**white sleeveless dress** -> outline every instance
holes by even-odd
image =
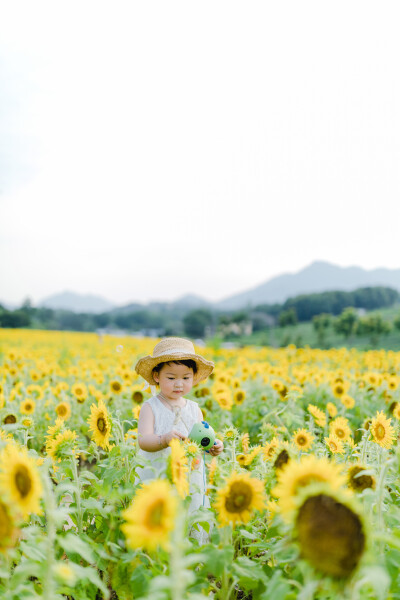
[[[157,435],[162,435],[174,429],[187,436],[195,423],[199,421],[199,408],[197,403],[186,398],[186,405],[176,413],[165,406],[157,396],[154,396],[145,402],[150,405],[154,416],[154,433]],[[139,458],[143,458],[144,467],[138,467],[136,471],[136,483],[148,481],[163,475],[165,473],[167,457],[172,450],[168,447],[155,452],[148,452],[139,448],[137,453]],[[193,512],[201,506],[210,507],[209,497],[205,495],[205,467],[203,458],[201,457],[200,464],[197,469],[190,470],[190,490],[191,502],[189,508],[189,512]],[[191,534],[201,543],[207,542],[207,534],[201,527],[201,533],[194,529]]]

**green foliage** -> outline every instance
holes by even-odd
[[[290,309],[282,311],[279,315],[278,320],[279,326],[282,327],[293,325],[297,324],[297,316],[296,311],[294,308],[290,308]]]
[[[332,318],[330,314],[322,313],[322,314],[314,316],[312,320],[313,326],[317,334],[318,343],[322,348],[325,344],[326,336],[326,331],[332,323]]]
[[[382,335],[386,335],[390,332],[391,328],[390,324],[386,320],[385,322],[380,314],[375,314],[360,319],[357,324],[356,331],[358,335],[366,335],[370,338],[371,344],[377,344],[379,339]]]
[[[186,334],[191,337],[204,337],[206,327],[211,325],[213,320],[212,314],[209,310],[205,309],[197,309],[193,310],[186,315],[183,320],[184,328]]]
[[[334,328],[336,332],[343,335],[347,339],[349,339],[355,331],[358,320],[357,314],[353,308],[346,308],[341,314],[334,322]]]
[[[346,307],[361,308],[369,310],[391,306],[400,299],[400,295],[398,291],[390,288],[377,286],[379,287],[373,287],[361,288],[350,292],[338,291],[334,291],[312,294],[306,294],[291,298],[286,301],[283,306],[284,309],[295,308],[299,321],[309,321],[316,315],[323,313],[328,313],[334,315],[339,315]]]

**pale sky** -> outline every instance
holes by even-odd
[[[120,305],[129,301],[170,300],[191,292],[215,301],[255,286],[282,272],[294,272],[319,259],[345,266],[400,268],[400,151],[399,2],[356,1],[178,1],[119,2],[83,1],[56,2],[4,0],[0,7],[0,301],[18,303],[28,296],[35,302],[51,294],[67,290],[101,295]]]

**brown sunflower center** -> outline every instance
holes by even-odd
[[[385,428],[384,427],[381,423],[378,423],[375,427],[375,431],[374,431],[376,439],[380,440],[384,439],[386,432]]]
[[[335,435],[340,439],[344,439],[346,436],[345,431],[341,428],[340,427],[335,429]]]
[[[65,416],[67,414],[67,410],[65,406],[63,405],[61,405],[57,407],[57,414],[60,416]]]
[[[252,490],[250,486],[244,482],[236,482],[231,485],[230,489],[229,494],[226,498],[225,503],[225,507],[228,512],[233,513],[240,513],[248,509],[251,504],[252,498]]]
[[[7,415],[4,420],[4,424],[14,424],[16,423],[16,419],[15,415],[9,414],[11,415]]]
[[[116,381],[112,383],[112,386],[111,386],[114,391],[120,391],[121,389],[121,384],[118,382]]]
[[[161,525],[164,513],[164,502],[161,498],[151,506],[148,512],[147,519],[147,525],[150,529],[157,528]]]
[[[106,432],[107,430],[107,424],[105,420],[101,415],[97,420],[97,429],[102,433]]]
[[[16,470],[14,479],[16,487],[22,498],[25,498],[29,493],[32,487],[32,480],[27,467],[23,465],[19,465]]]
[[[375,482],[373,477],[369,475],[358,475],[366,469],[359,467],[354,467],[350,473],[350,487],[354,489],[355,491],[360,492],[368,488],[375,488]]]
[[[307,498],[299,510],[296,521],[298,534],[298,539],[302,556],[308,560],[316,569],[328,575],[339,578],[348,577],[356,567],[364,550],[365,538],[361,521],[358,515],[344,505],[327,495],[322,494]]]
[[[290,459],[288,452],[284,449],[279,454],[276,459],[274,463],[274,467],[277,469],[281,469],[284,465],[288,463]]]
[[[303,446],[307,444],[307,438],[303,435],[301,435],[297,437],[297,443],[299,446]]]
[[[143,395],[141,391],[135,391],[133,395],[133,398],[134,402],[138,403],[138,404],[142,402],[143,400]]]

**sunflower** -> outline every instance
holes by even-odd
[[[188,467],[188,461],[183,448],[178,439],[173,438],[170,443],[171,453],[169,459],[168,471],[171,481],[175,485],[179,495],[184,498],[189,494]]]
[[[248,433],[244,433],[241,437],[241,443],[242,451],[245,453],[249,451],[249,435]]]
[[[77,383],[72,386],[71,391],[74,396],[75,396],[78,403],[83,403],[86,399],[88,395],[87,386],[83,383]]]
[[[241,389],[236,389],[236,390],[234,393],[234,402],[236,405],[240,405],[244,402],[246,395],[245,391]]]
[[[393,428],[390,424],[391,422],[391,418],[387,419],[382,411],[377,413],[377,415],[372,420],[370,428],[374,441],[382,447],[389,449],[392,445],[394,441],[395,437]]]
[[[24,427],[28,428],[32,428],[34,424],[34,423],[33,419],[29,417],[24,417],[21,422]]]
[[[312,434],[305,429],[299,429],[294,433],[293,438],[294,443],[298,449],[304,451],[308,451],[311,447],[315,438]]]
[[[260,453],[262,451],[262,447],[260,446],[256,446],[250,450],[247,454],[238,454],[236,458],[238,463],[245,467],[252,465],[253,462]]]
[[[25,519],[32,512],[38,513],[40,510],[39,501],[42,494],[42,488],[35,460],[29,456],[25,448],[19,448],[13,444],[9,444],[2,451],[0,457],[0,487],[8,493],[11,501],[22,515]]]
[[[270,442],[265,443],[265,444],[262,449],[264,461],[270,461],[275,456],[279,443],[277,438],[273,438]]]
[[[313,416],[315,421],[317,425],[321,427],[325,427],[326,423],[326,416],[324,412],[323,412],[317,407],[315,405],[309,404],[307,409],[309,413]]]
[[[29,415],[33,413],[35,409],[36,404],[35,403],[32,399],[29,398],[25,400],[20,404],[20,411],[22,414]]]
[[[289,513],[295,506],[295,500],[298,493],[305,487],[316,482],[326,482],[330,484],[333,489],[337,489],[344,485],[346,481],[345,476],[341,474],[341,467],[325,458],[317,458],[311,455],[301,457],[300,462],[291,461],[284,469],[277,471],[278,483],[272,491],[272,493],[279,501],[280,510],[284,513]]]
[[[247,523],[250,519],[254,510],[261,510],[265,507],[266,501],[263,481],[251,477],[249,473],[233,473],[226,481],[225,487],[218,490],[216,500],[214,505],[217,512],[218,519],[221,526],[232,524],[234,527],[236,523]]]
[[[347,439],[351,437],[351,430],[348,424],[348,420],[344,417],[337,417],[335,420],[331,421],[329,425],[330,433],[337,437],[342,441],[346,441]]]
[[[135,429],[129,429],[125,434],[124,438],[126,442],[136,442],[138,436],[138,432],[136,427]]]
[[[188,459],[194,458],[200,454],[202,450],[200,446],[195,442],[188,439],[184,445],[184,447],[185,453]]]
[[[326,444],[330,451],[334,454],[343,454],[344,452],[344,446],[342,441],[333,434],[332,433],[328,436],[330,437],[325,437],[324,440]]]
[[[340,398],[345,394],[346,390],[344,383],[341,381],[336,381],[332,387],[332,391],[334,395],[336,398]]]
[[[299,547],[301,557],[308,561],[315,569],[325,575],[335,578],[343,579],[349,577],[357,567],[363,555],[366,545],[366,536],[365,527],[357,504],[343,491],[334,490],[328,485],[313,485],[302,491],[298,499],[298,506],[295,516],[295,537]]]
[[[15,414],[16,413],[8,412],[3,419],[3,424],[7,425],[10,424],[14,424],[17,422],[17,418]]]
[[[137,492],[131,504],[122,514],[126,522],[121,527],[127,541],[127,545],[132,549],[145,548],[150,551],[155,549],[159,546],[167,550],[170,548],[170,537],[174,528],[178,507],[178,503],[170,484],[165,480],[156,480],[148,484],[143,485]]]
[[[230,391],[227,393],[223,394],[219,394],[215,396],[215,400],[216,400],[221,409],[226,410],[231,410],[231,409],[233,405],[232,395]]]
[[[64,458],[71,457],[71,454],[77,455],[75,445],[77,435],[76,432],[66,429],[67,430],[58,433],[46,446],[47,451],[48,455],[52,457],[53,461],[57,461],[59,462]]]
[[[332,402],[328,402],[326,406],[326,408],[330,417],[333,418],[337,415],[337,408]]]
[[[56,436],[63,428],[64,424],[64,420],[61,418],[56,418],[56,423],[48,428],[46,437],[48,441],[49,440]]]
[[[400,420],[400,403],[396,402],[392,413],[394,418],[398,420]]]
[[[237,439],[239,435],[239,432],[235,427],[231,426],[230,427],[226,427],[224,431],[223,432],[223,438],[226,440],[231,440],[233,441]]]
[[[134,406],[132,409],[132,413],[135,419],[138,420],[141,409],[141,406],[137,405],[139,406]]]
[[[71,416],[71,407],[69,403],[65,402],[60,402],[55,408],[58,417],[63,419],[66,420]]]
[[[140,390],[134,390],[131,397],[132,401],[136,403],[136,404],[140,404],[142,403],[144,399],[144,395],[142,391]]]
[[[110,384],[110,388],[113,393],[118,394],[122,392],[123,387],[120,381],[118,380],[111,380],[109,386]]]
[[[239,464],[244,467],[245,465],[246,467],[247,460],[247,456],[244,454],[240,453],[236,455],[236,459]]]
[[[341,398],[341,403],[348,409],[352,409],[355,405],[355,401],[353,397],[348,394],[344,394]]]
[[[290,453],[289,455],[288,449],[284,448],[282,448],[279,452],[277,451],[275,460],[273,465],[276,471],[283,469],[289,462],[291,458]]]
[[[111,431],[111,425],[106,407],[103,401],[100,401],[97,406],[93,403],[90,408],[91,414],[88,420],[89,426],[90,424],[89,430],[93,432],[92,437],[95,443],[105,449],[109,449],[110,445],[109,442]]]
[[[3,553],[13,547],[18,537],[19,531],[15,514],[11,504],[7,503],[5,498],[0,497],[0,553]]]
[[[395,376],[396,375],[392,375],[388,377],[387,381],[389,389],[393,391],[396,390],[399,384],[399,377]]]
[[[367,471],[367,467],[359,464],[351,466],[348,470],[347,474],[348,478],[348,485],[353,491],[357,492],[361,492],[365,489],[375,489],[376,483],[375,477],[370,474],[362,474]]]

